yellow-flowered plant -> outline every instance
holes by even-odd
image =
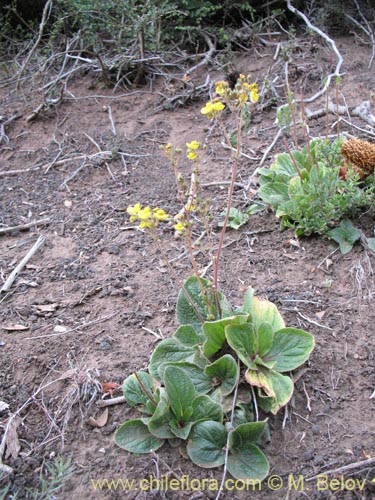
[[[241,152],[242,118],[247,107],[258,100],[257,86],[241,74],[233,90],[225,81],[216,83],[217,98],[207,103],[201,111],[210,119],[216,118],[231,150],[231,178],[228,194],[226,214],[217,245],[213,245],[210,212],[210,204],[199,199],[199,167],[204,147],[196,140],[186,143],[186,157],[193,162],[190,184],[186,185],[178,166],[182,158],[181,149],[168,144],[162,147],[174,170],[179,198],[183,208],[172,218],[162,209],[136,204],[127,208],[131,222],[140,222],[139,226],[148,230],[181,290],[177,298],[176,315],[179,325],[175,334],[159,343],[151,356],[147,371],[141,370],[128,377],[123,384],[124,395],[130,405],[139,408],[147,417],[126,421],[116,432],[115,441],[121,448],[136,454],[154,452],[171,438],[186,443],[184,449],[194,464],[207,468],[215,467],[224,464],[223,485],[228,470],[235,479],[263,481],[269,471],[268,459],[257,446],[261,436],[267,431],[267,420],[260,421],[258,417],[258,405],[263,411],[275,414],[290,401],[294,388],[292,379],[284,373],[292,371],[306,361],[314,346],[314,339],[309,333],[293,328],[286,328],[283,320],[275,305],[254,296],[254,290],[250,287],[246,293],[242,308],[234,309],[219,289],[218,282],[219,261],[230,213],[237,170]],[[176,233],[183,234],[194,274],[181,283],[154,229],[160,221],[170,220]],[[213,268],[213,279],[205,279],[196,259],[197,250],[203,236],[208,245],[205,249],[210,255]],[[235,117],[237,139],[235,147],[231,145],[221,113],[227,107]],[[197,238],[195,223],[199,216],[206,223],[204,232]],[[248,397],[237,400],[237,395],[248,393]],[[241,416],[239,423],[235,417],[239,409]],[[207,452],[207,437],[209,433],[210,448]]]
[[[251,82],[251,77],[240,74],[236,84],[233,89],[226,80],[216,82],[215,87],[215,93],[219,96],[210,101],[201,109],[201,113],[211,119],[219,117],[221,113],[227,105],[232,111],[243,108],[246,103],[256,103],[259,98],[257,83]]]
[[[142,205],[140,203],[136,203],[136,204],[127,208],[127,212],[130,216],[130,222],[139,222],[139,228],[144,229],[151,229],[156,227],[160,221],[169,221],[170,217],[164,210],[158,207],[152,208],[148,206],[142,208]]]
[[[198,158],[198,154],[197,152],[201,145],[198,141],[194,140],[189,143],[186,143],[187,153],[187,158],[191,161],[197,160]]]

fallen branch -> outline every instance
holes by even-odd
[[[328,75],[325,82],[324,86],[321,90],[311,97],[303,100],[305,102],[312,102],[324,94],[329,87],[331,82],[332,78],[340,76],[340,70],[343,63],[343,58],[340,53],[333,39],[332,39],[326,34],[318,28],[312,24],[305,14],[297,9],[292,5],[290,0],[287,0],[287,7],[292,13],[297,15],[302,18],[305,23],[309,29],[315,32],[323,38],[332,48],[337,57],[338,61],[334,72]]]
[[[203,59],[198,63],[186,71],[184,76],[186,77],[190,75],[190,74],[201,66],[208,64],[211,60],[213,55],[216,50],[216,46],[214,45],[212,41],[207,35],[203,33],[203,36],[209,48],[209,49],[205,54]]]
[[[9,276],[0,290],[0,292],[7,292],[10,288],[20,272],[21,272],[31,258],[45,242],[45,237],[41,235],[30,250],[12,272]]]
[[[375,458],[373,458],[366,460],[357,462],[340,467],[336,469],[331,469],[327,471],[321,472],[321,473],[305,480],[308,482],[315,480],[322,474],[327,475],[339,474],[350,471],[354,469],[358,469],[359,468],[364,469],[375,465]]]
[[[37,39],[24,61],[20,70],[18,74],[16,86],[16,90],[18,91],[21,78],[31,58],[35,52],[42,38],[45,26],[51,11],[52,1],[54,0],[47,0],[44,7],[41,21],[39,27],[39,31]]]
[[[28,223],[22,224],[15,226],[10,226],[2,228],[0,228],[0,235],[14,231],[16,231],[28,229],[31,227],[35,227],[38,225],[46,225],[50,223],[50,219],[48,218],[43,218],[45,219],[35,220],[33,221]]]
[[[375,127],[375,116],[371,112],[371,106],[370,101],[365,101],[360,104],[354,108],[341,105],[336,105],[335,103],[329,102],[327,108],[321,108],[317,110],[313,111],[306,108],[305,111],[305,115],[307,119],[315,119],[323,117],[326,115],[327,111],[335,115],[357,116],[370,125]]]
[[[126,402],[126,398],[123,396],[119,396],[119,397],[108,399],[102,400],[98,400],[96,403],[97,406],[101,408],[110,406],[118,404],[121,404]]]

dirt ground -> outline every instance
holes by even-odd
[[[178,288],[150,237],[130,224],[125,207],[138,202],[162,207],[170,214],[179,210],[172,170],[158,146],[169,142],[182,145],[194,139],[207,142],[208,148],[201,174],[202,194],[211,200],[211,212],[216,222],[225,205],[230,169],[229,152],[222,147],[220,131],[198,112],[209,96],[169,110],[165,98],[183,90],[182,71],[168,82],[161,76],[150,85],[127,91],[106,89],[94,74],[78,74],[69,79],[62,103],[42,110],[34,120],[26,120],[41,103],[38,79],[26,81],[16,92],[15,82],[0,87],[1,119],[15,117],[6,127],[0,146],[0,230],[41,220],[27,228],[0,232],[0,286],[41,235],[46,239],[8,290],[0,295],[0,400],[10,406],[0,414],[1,432],[10,413],[20,412],[4,461],[14,472],[0,482],[0,488],[9,482],[19,498],[26,498],[26,488],[38,489],[39,476],[54,457],[70,457],[75,472],[55,498],[110,499],[185,499],[215,498],[216,493],[196,482],[186,491],[166,491],[162,484],[149,482],[152,491],[142,491],[139,481],[157,479],[221,480],[221,469],[201,469],[166,445],[152,456],[134,456],[116,447],[113,434],[121,423],[137,414],[125,404],[110,406],[107,422],[101,428],[90,425],[90,417],[97,419],[104,412],[96,403],[103,398],[102,382],[121,382],[132,372],[145,368],[159,336],[170,337],[176,328],[175,309]],[[229,231],[221,264],[220,287],[234,305],[240,305],[248,285],[277,305],[288,325],[302,328],[316,335],[316,346],[286,410],[270,417],[271,441],[262,448],[271,463],[271,479],[250,493],[239,486],[220,498],[375,499],[375,467],[360,465],[343,473],[324,475],[327,471],[375,457],[375,399],[370,398],[375,388],[374,284],[373,259],[360,245],[343,257],[329,241],[314,236],[297,241],[292,230],[281,232],[275,215],[269,211],[256,214],[238,231]],[[259,83],[262,95],[246,131],[238,181],[246,186],[276,134],[275,101],[267,81],[279,90],[279,106],[284,98],[285,60],[275,56],[275,46],[259,46],[236,56],[236,66]],[[289,84],[296,95],[312,96],[336,65],[335,56],[316,39],[301,39],[289,49]],[[340,102],[354,107],[373,98],[375,91],[374,65],[368,70],[371,48],[350,37],[335,41],[344,58]],[[164,250],[181,280],[191,274],[182,239],[176,239],[170,227],[163,226],[161,237]],[[351,119],[355,127],[342,120],[339,129],[374,141],[375,129],[358,118]],[[233,204],[240,209],[248,205],[257,187],[254,179],[247,190],[238,186]],[[191,75],[193,84],[200,85],[208,75],[214,81],[224,76],[216,64]],[[369,238],[374,234],[374,217],[365,213],[354,221]],[[116,491],[97,486],[102,479],[135,480],[133,489],[120,485]],[[325,117],[310,122],[310,136],[325,135]],[[274,154],[285,149],[280,140],[269,153],[264,165],[270,165]],[[324,96],[306,107],[317,109],[324,105]],[[336,133],[335,116],[329,115],[330,133]],[[203,270],[209,263],[202,253],[199,258]],[[188,174],[190,166],[186,163],[181,168]],[[121,396],[120,388],[112,396]]]

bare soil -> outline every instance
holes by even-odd
[[[152,90],[148,87],[125,91],[106,89],[94,75],[77,75],[69,80],[62,104],[43,111],[32,121],[26,119],[41,102],[37,82],[23,84],[17,93],[14,83],[0,88],[1,117],[17,117],[6,127],[0,150],[0,229],[48,218],[47,222],[36,224],[26,230],[12,230],[0,234],[0,270],[2,283],[42,234],[46,241],[23,270],[9,291],[0,295],[0,401],[8,403],[12,414],[23,406],[13,440],[21,446],[2,460],[14,470],[0,485],[11,484],[12,491],[25,498],[27,488],[38,488],[39,475],[55,456],[69,457],[76,470],[56,498],[140,499],[145,498],[183,499],[215,498],[217,492],[195,486],[196,491],[165,491],[162,486],[146,493],[139,489],[95,490],[92,481],[106,479],[140,480],[154,478],[221,479],[221,469],[201,469],[166,445],[153,456],[133,456],[114,445],[114,433],[120,424],[137,414],[125,404],[110,406],[108,420],[103,427],[93,427],[87,421],[104,413],[95,403],[103,397],[102,382],[121,382],[134,371],[147,368],[149,357],[158,340],[154,333],[171,337],[177,325],[174,313],[178,288],[151,239],[127,220],[126,207],[137,202],[158,206],[173,214],[179,211],[173,173],[158,145],[169,142],[182,145],[193,139],[207,142],[208,150],[201,177],[203,195],[211,200],[211,212],[216,222],[225,205],[230,169],[229,152],[221,146],[220,131],[198,113],[205,99],[171,110],[163,109],[164,95],[183,90],[182,72],[166,90],[164,78],[154,81]],[[260,491],[227,491],[221,498],[375,499],[375,468],[360,466],[343,474],[324,476],[330,479],[364,481],[363,490],[349,483],[327,486],[310,477],[375,456],[375,399],[369,399],[375,388],[375,362],[373,258],[359,245],[343,257],[328,240],[317,237],[296,240],[293,231],[280,232],[276,216],[269,211],[256,214],[238,231],[229,231],[221,265],[220,287],[233,304],[240,305],[248,285],[277,305],[288,324],[314,333],[317,345],[297,383],[293,399],[286,409],[270,419],[271,441],[262,448],[271,462],[271,474],[283,478],[281,491],[265,481]],[[318,91],[326,74],[334,70],[336,62],[331,52],[317,41],[303,39],[290,50],[289,82],[296,95],[311,95]],[[353,107],[370,99],[375,91],[375,70],[367,68],[372,50],[350,36],[336,41],[345,61],[339,101]],[[244,138],[244,151],[238,181],[246,185],[276,133],[275,108],[268,97],[257,105]],[[265,80],[283,83],[285,63],[280,57],[274,59],[274,47],[258,47],[236,56],[236,64],[244,74],[250,73],[266,93]],[[164,225],[160,240],[181,281],[191,274],[182,239],[176,239],[170,227]],[[255,180],[248,191],[236,188],[234,204],[238,209],[247,206],[256,189]],[[369,237],[374,235],[374,217],[366,213],[353,222]],[[205,80],[207,70],[214,81],[224,76],[219,67],[209,67],[192,76],[197,86]],[[325,117],[310,122],[311,136],[325,135]],[[289,474],[297,480],[301,474],[306,482],[301,492],[288,487]],[[340,128],[362,138],[368,136],[341,121]],[[269,155],[264,166],[271,165],[272,155],[285,149],[279,141]],[[374,134],[374,129],[356,117],[353,123]],[[0,412],[0,428],[3,432],[9,412]],[[96,155],[100,151],[125,152],[127,156]],[[324,106],[324,97],[311,104],[311,110]],[[203,270],[209,263],[203,254],[198,257]],[[329,115],[329,127],[337,119]],[[181,166],[187,175],[190,166]],[[282,99],[286,93],[278,87]],[[112,396],[121,396],[120,388]]]

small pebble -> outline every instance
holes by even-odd
[[[312,427],[312,433],[315,435],[320,433],[320,426],[316,424],[315,423]]]
[[[99,349],[103,351],[110,350],[112,347],[111,343],[106,340],[104,340],[100,342]]]

